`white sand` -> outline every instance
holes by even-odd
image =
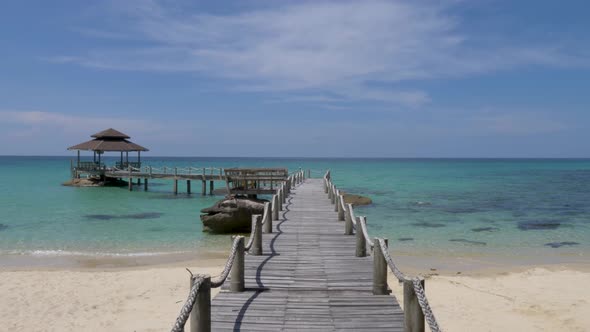
[[[543,268],[534,268],[526,271],[492,276],[435,276],[426,280],[426,292],[432,307],[442,328],[448,331],[590,331],[590,278],[590,273],[570,270],[553,271]],[[401,286],[393,282],[394,278],[391,274],[389,284],[403,306]]]
[[[97,269],[81,271],[0,271],[0,331],[156,331],[169,330],[187,296],[189,277],[183,266],[202,266],[191,270],[196,273],[219,274],[224,262],[218,260],[188,263],[170,267],[137,268],[107,271]],[[427,280],[426,287],[428,296],[442,327],[447,331],[590,331],[590,273],[571,270],[552,271],[548,269],[536,268],[523,272],[517,272],[505,275],[471,276],[436,276]],[[397,283],[390,283],[395,293],[399,293],[401,289]]]

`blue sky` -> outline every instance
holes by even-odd
[[[338,157],[590,157],[590,22],[587,18],[590,8],[586,1],[273,1],[251,0],[229,1],[55,1],[5,1],[0,9],[0,154],[37,155],[68,155],[67,147],[85,140],[93,133],[112,126],[128,134],[138,143],[149,147],[151,156],[277,156]]]

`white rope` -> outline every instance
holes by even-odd
[[[220,287],[226,280],[229,274],[234,262],[237,250],[238,243],[243,236],[236,236],[233,241],[232,247],[230,253],[223,270],[219,276],[215,279],[211,279],[211,287],[214,288]]]
[[[181,309],[180,313],[175,322],[170,332],[184,332],[184,327],[189,317],[197,297],[198,291],[201,285],[204,280],[203,276],[198,275],[193,277],[194,283],[190,291],[187,299],[185,303]]]
[[[438,324],[430,306],[421,283],[420,279],[416,277],[412,280],[413,284],[414,291],[417,297],[418,301],[423,313],[426,320],[430,328],[431,332],[438,332],[442,331]]]
[[[361,226],[361,230],[365,239],[366,243],[372,248],[374,247],[374,243],[373,242],[370,238],[368,234],[368,231],[366,225],[366,218],[363,216],[359,217],[359,219]]]
[[[252,220],[251,233],[248,242],[245,247],[245,251],[249,251],[252,246],[254,238],[254,235],[256,231],[257,225],[257,223],[255,219]]]

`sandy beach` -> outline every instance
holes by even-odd
[[[187,295],[189,275],[184,267],[188,267],[195,273],[219,274],[224,263],[223,259],[211,259],[180,263],[172,265],[106,269],[95,268],[0,271],[0,331],[160,331],[169,329]],[[590,272],[582,268],[550,267],[531,268],[522,271],[504,272],[471,272],[465,275],[436,275],[428,277],[426,284],[428,297],[442,327],[447,331],[586,331],[590,329],[590,290],[584,286],[590,284]],[[390,275],[390,286],[401,301],[401,288]]]

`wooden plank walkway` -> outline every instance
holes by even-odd
[[[220,293],[212,300],[211,317],[213,330],[256,331],[402,331],[404,326],[404,315],[394,296],[372,294],[372,257],[355,258],[355,237],[344,235],[344,223],[337,220],[337,215],[324,191],[322,179],[308,179],[292,191],[278,221],[273,221],[273,234],[263,234],[263,256],[246,255],[245,274],[246,292],[232,293],[226,289],[230,282],[225,283]]]

